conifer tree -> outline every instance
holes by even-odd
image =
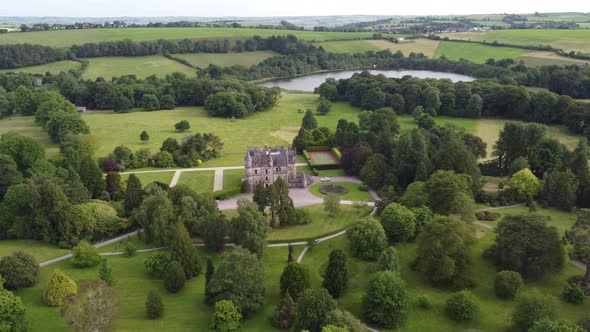
[[[125,211],[128,216],[131,215],[132,211],[140,206],[143,200],[143,196],[144,194],[142,185],[138,177],[134,174],[130,174],[130,175],[127,181],[127,189],[125,194],[124,203]]]
[[[330,253],[328,265],[324,273],[323,287],[326,288],[332,297],[338,298],[347,287],[348,283],[349,274],[345,252],[340,249],[336,249]]]
[[[177,223],[174,236],[171,246],[171,256],[172,260],[177,261],[182,267],[185,273],[185,276],[187,280],[198,275],[201,271],[202,267],[195,248],[189,234],[183,224]]]

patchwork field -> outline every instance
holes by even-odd
[[[11,72],[21,72],[35,74],[45,75],[46,72],[50,72],[56,74],[60,72],[66,72],[70,70],[74,70],[79,69],[82,65],[78,62],[69,60],[63,61],[55,62],[43,65],[26,67],[15,69],[1,69],[0,73]]]
[[[104,41],[109,41],[129,39],[137,41],[142,41],[164,39],[236,39],[256,36],[267,37],[275,35],[284,35],[291,34],[301,39],[322,41],[327,40],[336,40],[362,38],[372,38],[372,32],[325,32],[282,30],[243,28],[175,28],[146,28],[92,29],[30,32],[22,33],[10,33],[0,35],[0,44],[10,44],[27,43],[58,47],[65,47],[87,43],[96,43]]]
[[[466,59],[478,63],[483,63],[492,58],[497,60],[517,57],[530,52],[531,51],[516,48],[500,47],[496,47],[478,44],[469,43],[449,42],[441,41],[436,52],[436,56],[440,57],[444,56],[452,60]]]
[[[564,57],[558,55],[552,52],[530,52],[516,58],[514,59],[517,61],[523,60],[527,65],[532,66],[557,65],[583,65],[590,64],[590,60],[583,60]]]
[[[413,52],[418,53],[422,53],[429,57],[433,57],[435,54],[440,42],[426,39],[417,39],[415,40],[410,40],[398,43],[394,43],[386,40],[368,40],[346,41],[337,41],[318,43],[318,45],[323,47],[327,52],[342,53],[361,53],[369,51],[378,51],[388,49],[392,52],[402,51],[406,56]]]
[[[205,68],[212,64],[220,66],[225,66],[240,65],[249,67],[250,66],[255,65],[270,57],[277,55],[277,54],[271,51],[258,51],[254,52],[230,53],[217,54],[209,53],[179,54],[175,54],[174,57],[180,58],[185,60],[195,67]]]
[[[113,77],[135,74],[139,78],[144,78],[152,75],[163,76],[172,72],[194,73],[194,69],[184,65],[176,61],[167,58],[163,56],[146,56],[144,57],[111,57],[91,58],[87,59],[89,64],[83,75],[83,79],[90,79],[94,80],[98,77],[102,77],[109,81]]]
[[[590,30],[585,29],[581,30],[536,29],[520,30],[515,29],[511,30],[498,30],[487,32],[467,32],[444,34],[440,36],[444,37],[448,37],[452,39],[457,39],[492,42],[496,41],[503,43],[518,45],[536,46],[541,45],[550,45],[556,48],[560,48],[567,52],[574,50],[577,51],[590,52]]]

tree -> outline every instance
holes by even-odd
[[[233,302],[244,317],[248,317],[262,310],[264,304],[266,291],[264,280],[264,275],[261,264],[256,255],[249,252],[248,250],[238,247],[223,257],[206,287],[207,303],[212,304],[222,300],[229,300]]]
[[[237,309],[233,302],[228,300],[221,300],[215,304],[215,308],[211,320],[210,327],[211,331],[220,332],[231,332],[240,330],[241,324],[242,315]]]
[[[126,113],[133,109],[133,104],[131,100],[120,92],[117,92],[113,98],[112,104],[113,110],[116,113]]]
[[[43,296],[44,303],[49,306],[54,307],[63,305],[65,301],[69,296],[77,294],[77,286],[75,282],[62,272],[58,270],[54,270],[53,274],[48,283],[44,291]]]
[[[547,274],[555,273],[561,270],[564,264],[564,248],[557,229],[548,225],[544,217],[535,215],[524,215],[516,216],[506,215],[496,228],[497,235],[494,243],[485,253],[499,270],[506,270],[517,271],[525,278],[540,278]]]
[[[587,140],[581,140],[575,150],[574,150],[570,159],[569,166],[572,172],[577,178],[579,185],[577,193],[577,206],[586,208],[590,207],[590,167],[587,161],[589,155]]]
[[[186,281],[186,275],[184,270],[182,266],[179,262],[173,260],[169,264],[164,272],[164,285],[167,291],[171,293],[176,293],[183,289]]]
[[[29,137],[13,133],[2,134],[0,138],[0,154],[5,154],[11,156],[16,163],[19,171],[23,173],[33,166],[36,161],[45,159],[45,150],[41,144]]]
[[[377,153],[370,155],[365,164],[362,168],[360,173],[361,179],[371,187],[378,189],[382,187],[386,184],[388,166],[385,158],[386,157],[382,155]]]
[[[303,292],[297,303],[297,320],[295,324],[295,331],[308,330],[311,332],[319,332],[324,324],[327,313],[337,308],[336,307],[336,303],[332,298],[326,289],[320,288],[322,289],[308,289]]]
[[[516,302],[517,302],[512,315],[512,321],[515,328],[520,331],[528,331],[531,326],[537,321],[544,319],[555,319],[557,316],[557,301],[553,295],[540,293],[538,290],[534,290],[527,293],[522,293],[517,296]]]
[[[404,206],[395,203],[391,203],[385,208],[381,214],[381,223],[390,242],[391,243],[406,241],[414,238],[416,230],[416,216],[412,211]]]
[[[470,178],[464,174],[457,174],[453,171],[449,171],[439,170],[432,174],[430,178],[426,183],[425,190],[427,192],[429,205],[434,213],[443,214],[449,214],[459,207],[457,207],[455,197],[462,193],[466,195],[472,199]]]
[[[105,189],[105,183],[103,179],[103,175],[100,169],[95,161],[89,156],[87,156],[81,160],[80,167],[79,176],[80,174],[80,180],[88,190],[92,197],[96,198],[100,196]],[[133,174],[130,176],[134,176]]]
[[[468,290],[463,290],[453,294],[447,301],[445,308],[448,316],[453,320],[457,322],[470,321],[475,319],[479,313],[480,310],[477,298]]]
[[[14,99],[11,103],[14,109],[14,113],[22,115],[32,115],[35,113],[37,106],[36,99],[34,93],[24,85],[21,85],[15,90]]]
[[[174,232],[175,215],[173,207],[165,192],[160,192],[146,198],[142,203],[137,211],[134,215],[134,220],[140,224],[144,229],[144,240],[148,243],[154,243],[157,245],[167,245],[171,242]]]
[[[167,95],[162,95],[160,98],[160,109],[166,110],[170,110],[175,108],[176,106],[176,100],[174,96],[170,94],[165,94]]]
[[[540,190],[542,185],[539,179],[532,173],[530,169],[526,168],[512,175],[508,182],[510,190],[514,192],[521,197],[525,197],[528,202],[532,202],[533,197]]]
[[[517,294],[524,284],[523,280],[521,276],[518,272],[512,271],[501,271],[496,274],[494,283],[494,287],[495,293],[498,298],[511,300],[515,298]]]
[[[157,279],[162,279],[167,267],[170,263],[172,261],[168,255],[161,253],[156,253],[147,258],[144,262],[144,266],[149,275]]]
[[[541,194],[543,205],[555,207],[561,210],[570,211],[575,207],[577,198],[576,195],[578,188],[578,182],[574,174],[568,169],[564,172],[554,171],[548,174],[544,180],[543,187]]]
[[[312,144],[314,140],[313,136],[311,132],[302,127],[301,127],[298,132],[297,136],[294,138],[293,143],[293,147],[298,153],[302,153],[305,150]]]
[[[357,318],[348,311],[340,309],[336,309],[329,312],[326,317],[324,324],[329,325],[335,326],[344,329],[349,332],[362,332],[366,331],[365,325]]]
[[[408,207],[418,207],[426,205],[428,201],[429,196],[425,189],[426,183],[420,181],[416,181],[409,185],[404,193],[400,199],[400,203]]]
[[[112,275],[112,270],[113,269],[108,266],[108,262],[106,258],[102,258],[101,261],[99,271],[99,278],[103,281],[109,286],[113,286],[114,282]]]
[[[125,193],[124,202],[125,213],[129,216],[132,215],[132,212],[140,207],[143,201],[144,195],[143,187],[138,177],[134,174],[130,174],[127,183],[127,188]]]
[[[296,305],[294,301],[287,291],[285,294],[281,296],[281,299],[274,312],[273,313],[272,321],[272,325],[277,328],[287,329],[291,328],[294,323],[296,319]]]
[[[108,172],[106,178],[106,188],[109,193],[113,193],[119,191],[121,188],[121,177],[119,173],[115,172]]]
[[[265,213],[264,212],[269,203],[268,193],[263,183],[259,182],[256,186],[254,190],[253,197],[253,202],[257,203],[258,208],[261,213]]]
[[[18,171],[17,164],[11,156],[3,154],[0,154],[0,201],[4,196],[9,187],[15,184],[22,182],[22,174]]]
[[[483,106],[483,101],[482,97],[478,94],[472,94],[468,101],[464,114],[465,117],[472,118],[477,118],[481,117],[482,110]]]
[[[172,155],[169,152],[165,151],[160,151],[162,152],[158,153],[157,160],[157,165],[162,168],[170,168],[175,166],[174,160]]]
[[[512,176],[514,174],[522,170],[530,167],[529,163],[526,157],[518,157],[511,163],[508,171],[508,175]]]
[[[260,258],[266,245],[266,237],[270,231],[270,227],[264,215],[260,212],[255,204],[247,200],[242,199],[238,201],[238,216],[232,219],[231,224],[231,238],[234,243],[249,250]]]
[[[112,324],[118,315],[119,311],[119,306],[117,294],[106,284],[103,281],[99,280],[81,285],[77,296],[72,296],[68,298],[62,310],[62,315],[66,322],[76,331],[84,332],[85,331],[104,331],[109,330]]]
[[[202,269],[202,265],[192,241],[188,232],[183,224],[176,223],[174,237],[170,246],[171,252],[171,259],[178,262],[182,267],[184,271],[186,279],[187,280],[199,275]]]
[[[587,287],[590,277],[590,209],[580,209],[577,213],[577,218],[576,222],[566,234],[566,238],[573,246],[573,257],[586,265],[586,270],[582,282],[582,287]]]
[[[313,110],[308,109],[305,114],[303,118],[301,127],[305,129],[306,130],[311,131],[317,128],[318,124],[316,119],[312,111]]]
[[[409,298],[407,292],[405,283],[398,274],[390,271],[377,272],[370,280],[367,291],[362,301],[362,312],[367,322],[387,328],[395,328],[401,326],[405,320],[409,310]]]
[[[274,221],[277,215],[279,220],[279,225],[289,225],[292,221],[288,218],[293,214],[289,213],[294,209],[294,205],[292,200],[289,196],[289,192],[288,185],[283,178],[279,177],[274,183],[269,186],[269,191],[267,195],[269,198],[269,203],[271,211],[271,226]]]
[[[215,268],[211,259],[209,258],[207,258],[206,270],[205,275],[205,285],[207,285],[211,279],[215,271]]]
[[[175,128],[177,131],[184,132],[189,129],[191,128],[189,121],[185,120],[183,120],[175,124]]]
[[[297,301],[301,294],[307,289],[311,287],[310,277],[308,272],[306,268],[300,264],[296,262],[290,262],[284,269],[281,275],[280,280],[280,291],[283,296],[288,293],[292,297],[294,301]]]
[[[26,288],[34,286],[39,281],[39,266],[33,256],[22,251],[17,251],[12,254],[5,256],[0,259],[0,275],[3,279],[5,288],[9,290],[16,290],[22,288]]]
[[[340,209],[340,199],[339,195],[332,193],[327,194],[329,195],[324,196],[324,209],[328,214],[329,216],[333,217],[337,215],[339,213]]]
[[[146,303],[146,315],[148,319],[157,319],[163,316],[164,310],[164,305],[162,301],[161,297],[157,292],[152,290],[148,293]]]
[[[11,291],[5,290],[0,287],[0,328],[5,331],[27,331],[26,309],[21,299],[12,293]]]
[[[151,111],[160,109],[160,103],[156,95],[152,94],[144,94],[141,100],[141,104],[144,109],[148,111]]]
[[[394,247],[389,247],[383,251],[379,257],[376,266],[376,271],[384,271],[399,272],[399,264],[397,255],[396,251]]]
[[[329,113],[331,111],[331,107],[332,107],[331,103],[328,99],[321,97],[320,96],[318,105],[316,109],[316,112],[321,115],[325,115]]]
[[[150,140],[150,137],[148,133],[144,130],[145,131],[142,131],[140,135],[140,139],[142,142],[146,142]]]
[[[471,264],[471,251],[475,241],[473,230],[470,226],[456,219],[449,217],[437,217],[427,226],[426,226],[418,238],[418,242],[417,257],[414,263],[416,270],[421,271],[433,285],[440,286],[446,286],[454,288],[461,289],[471,285],[470,273],[469,269]]]
[[[569,322],[564,320],[552,320],[547,318],[543,318],[534,322],[534,324],[529,328],[528,332],[585,332],[586,330],[579,325],[573,322]]]
[[[330,254],[328,264],[324,272],[323,277],[324,278],[322,286],[326,289],[334,299],[340,297],[348,285],[349,274],[346,255],[341,249],[335,249]]]
[[[224,246],[224,238],[226,234],[226,222],[224,218],[218,215],[206,218],[202,225],[202,236],[206,247],[210,250],[214,252],[219,252]]]
[[[346,234],[350,242],[352,255],[363,260],[374,260],[378,258],[381,253],[385,248],[387,244],[387,240],[385,232],[381,224],[371,217],[367,217],[359,220],[348,229]]]
[[[101,259],[96,248],[87,242],[85,241],[80,241],[78,245],[72,249],[72,254],[73,256],[71,262],[73,266],[80,268],[90,267],[98,265],[100,263]]]

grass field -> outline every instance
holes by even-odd
[[[444,56],[452,60],[458,60],[462,58],[468,60],[478,63],[483,63],[492,58],[497,60],[517,57],[530,52],[527,50],[515,48],[501,47],[496,47],[478,44],[453,42],[449,42],[441,41],[436,52],[436,56],[440,57]]]
[[[325,32],[282,30],[243,28],[236,29],[232,28],[122,28],[120,29],[92,29],[30,32],[24,33],[10,33],[0,35],[0,44],[10,44],[27,43],[58,47],[65,47],[87,43],[96,43],[104,41],[111,41],[129,39],[137,41],[142,41],[164,39],[236,39],[256,36],[267,37],[275,35],[294,35],[299,39],[323,41],[362,38],[372,38],[372,32]]]
[[[434,57],[439,44],[439,42],[437,41],[425,39],[418,39],[414,40],[410,40],[399,43],[395,43],[385,40],[367,40],[345,41],[337,41],[318,43],[318,46],[322,46],[327,52],[342,53],[363,53],[369,51],[378,51],[388,49],[392,52],[402,51],[407,56],[412,52],[425,54],[428,57]]]
[[[174,174],[174,170],[169,172],[165,172],[145,173],[141,173],[135,174],[141,182],[144,187],[148,184],[154,182],[161,182],[166,184],[170,184]],[[121,181],[126,182],[129,176],[128,174],[122,174],[121,177]],[[134,170],[129,170],[132,171]]]
[[[194,69],[175,61],[162,56],[147,56],[145,57],[114,57],[92,58],[87,59],[89,64],[83,75],[83,79],[90,79],[94,80],[98,77],[102,77],[109,81],[114,77],[134,74],[139,78],[144,78],[152,75],[156,75],[161,77],[174,72],[181,72],[189,74],[194,73]]]
[[[574,50],[575,51],[590,52],[590,30],[583,29],[575,30],[543,29],[534,29],[522,30],[515,29],[511,30],[498,30],[487,32],[467,32],[444,34],[440,36],[456,39],[492,42],[496,41],[509,44],[530,46],[549,45],[556,48],[560,48],[567,52]]]
[[[213,53],[177,54],[173,56],[185,60],[195,67],[205,68],[212,64],[220,66],[225,66],[240,65],[249,67],[250,66],[255,65],[270,57],[277,55],[277,54],[271,51],[258,51],[254,52],[230,53],[215,54]]]
[[[68,60],[64,61],[60,61],[38,66],[25,67],[16,69],[1,69],[0,73],[13,72],[21,72],[35,74],[45,75],[46,72],[50,72],[56,74],[60,72],[66,72],[70,70],[74,70],[78,69],[82,66],[79,62]]]
[[[332,182],[328,183],[319,183],[315,184],[309,188],[310,192],[314,195],[322,198],[326,196],[320,192],[320,188],[326,185],[337,185],[345,187],[348,191],[348,192],[339,196],[341,200],[348,200],[360,202],[366,202],[374,200],[371,194],[366,191],[359,190],[360,184],[347,182]]]
[[[194,171],[192,172],[182,172],[178,181],[179,184],[183,184],[188,186],[198,193],[205,193],[213,191],[214,175],[214,171]]]
[[[223,175],[223,189],[241,188],[241,184],[242,180],[245,176],[245,171],[240,169],[241,170],[224,170]]]
[[[52,142],[46,131],[44,131],[42,127],[34,123],[34,117],[30,116],[13,116],[8,118],[0,120],[0,135],[6,133],[16,133],[33,138],[34,139],[45,146],[46,150],[46,155],[49,157],[53,157],[59,154],[59,145]]]
[[[527,65],[532,66],[557,65],[578,65],[582,66],[586,64],[590,64],[590,61],[570,58],[560,56],[552,52],[531,52],[515,58],[516,62],[517,61],[523,60]]]
[[[17,250],[21,250],[31,255],[36,259],[38,263],[54,258],[70,253],[70,250],[57,248],[56,246],[41,241],[31,240],[0,240],[0,258],[10,254]]]
[[[535,214],[544,216],[548,217],[548,223],[558,229],[563,236],[567,230],[571,229],[571,227],[576,221],[576,214],[572,212],[565,212],[557,209],[551,208],[544,208],[537,204],[537,211],[533,212],[529,211],[528,207],[524,206],[505,209],[499,210],[503,215],[518,215],[522,214],[526,215],[531,214]],[[485,223],[495,226],[498,221],[485,221]]]

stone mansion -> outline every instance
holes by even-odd
[[[245,161],[245,179],[247,186],[249,192],[253,192],[258,183],[262,183],[267,187],[280,177],[289,184],[289,188],[305,188],[312,182],[312,178],[308,173],[296,173],[296,151],[290,147],[281,146],[273,148],[264,146],[264,148],[254,147],[249,148],[244,159]]]

